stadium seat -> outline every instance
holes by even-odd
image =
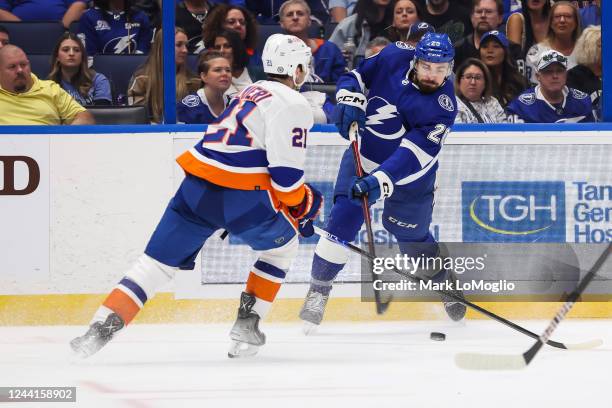
[[[50,72],[51,56],[50,54],[29,54],[28,57],[31,67],[31,71],[40,79],[46,79]]]
[[[57,22],[39,21],[41,22],[31,21],[24,22],[2,22],[2,24],[8,31],[10,35],[10,42],[22,48],[26,54],[52,54],[54,48],[58,40],[65,31],[65,29],[61,23]]]
[[[96,124],[105,125],[112,125],[147,124],[151,124],[148,116],[146,107],[141,105],[133,105],[131,106],[87,106],[87,110],[95,117]]]
[[[145,63],[147,56],[139,54],[99,54],[94,56],[93,69],[105,75],[113,84],[115,89],[116,95],[119,99],[121,104],[122,95],[126,96],[130,79],[139,66]]]
[[[73,22],[69,25],[68,31],[72,33],[77,34],[79,30],[80,21],[78,20]]]

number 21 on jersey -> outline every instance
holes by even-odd
[[[224,143],[228,145],[232,145],[251,146],[253,140],[249,133],[248,129],[244,124],[245,120],[257,105],[253,101],[235,99],[218,118],[218,119],[210,125],[219,130],[210,133],[206,133],[203,139],[203,143]]]

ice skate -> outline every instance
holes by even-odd
[[[79,358],[86,358],[96,353],[112,339],[115,333],[122,329],[125,325],[123,319],[115,313],[111,313],[104,322],[96,322],[92,324],[84,335],[74,339],[69,343],[72,349]]]
[[[265,334],[260,331],[258,325],[259,325],[260,317],[252,308],[256,301],[255,297],[243,291],[240,300],[240,305],[238,311],[238,317],[231,330],[230,337],[232,341],[228,353],[228,357],[233,358],[251,357],[258,353],[259,347],[265,344]]]
[[[459,302],[452,298],[446,295],[440,295],[446,312],[447,314],[452,320],[457,322],[463,319],[466,313],[466,307],[463,303]],[[457,281],[453,272],[449,270],[442,273],[445,273],[444,281],[451,283],[454,289],[449,291],[450,292],[460,297],[460,298],[464,298],[463,294],[461,290],[456,289]]]
[[[317,329],[322,320],[326,305],[330,295],[325,295],[315,290],[311,286],[306,296],[304,303],[299,315],[300,319],[304,320],[303,331],[305,335],[313,334]]]

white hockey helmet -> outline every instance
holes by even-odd
[[[309,68],[312,55],[311,49],[300,39],[292,35],[278,34],[274,34],[267,39],[263,50],[262,57],[264,72],[270,74],[283,75],[287,75],[293,78],[299,88],[304,81],[297,83],[296,78],[296,69],[300,64],[305,72],[305,78],[309,76]]]

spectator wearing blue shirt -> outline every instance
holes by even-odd
[[[595,0],[587,6],[580,9],[581,27],[595,26],[601,26],[601,0]]]
[[[50,73],[48,79],[55,81],[79,103],[83,106],[90,105],[108,105],[112,104],[112,97],[110,84],[108,79],[103,75],[88,68],[86,51],[81,41],[75,34],[67,32],[59,40],[53,52],[52,57]]]
[[[0,21],[56,21],[61,22],[67,29],[73,21],[78,21],[87,8],[87,0],[0,0]]]
[[[231,84],[232,76],[231,62],[218,52],[209,50],[200,54],[198,62],[198,74],[203,84],[201,88],[183,98],[177,105],[177,117],[179,123],[194,124],[206,124],[213,123],[225,109],[228,105],[229,99],[225,94]]]
[[[132,8],[132,0],[94,0],[94,8],[87,10],[80,19],[79,30],[79,36],[86,46],[87,53],[91,57],[97,54],[149,54],[153,33],[147,16],[141,11]]]
[[[346,71],[346,63],[338,46],[331,42],[321,39],[309,38],[308,34],[311,23],[310,16],[310,9],[307,3],[303,0],[288,0],[280,7],[280,25],[286,32],[299,38],[312,49],[314,71],[311,71],[324,82],[335,82]]]
[[[539,84],[534,88],[527,89],[507,106],[507,110],[510,121],[517,123],[568,123],[591,122],[595,120],[592,110],[592,104],[589,95],[581,91],[566,86],[568,58],[555,50],[550,50],[543,53],[538,63],[536,76]]]

